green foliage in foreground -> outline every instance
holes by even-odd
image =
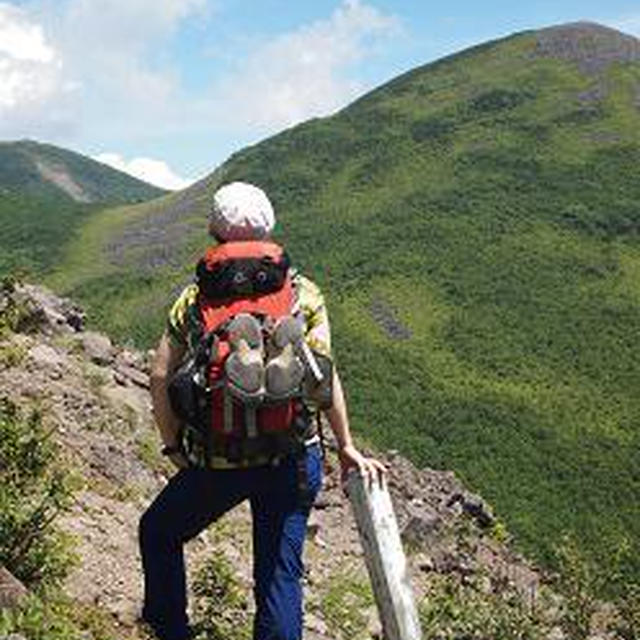
[[[549,637],[554,628],[561,629],[570,640],[584,640],[606,632],[624,640],[637,640],[640,636],[640,586],[625,576],[630,549],[624,544],[612,551],[608,565],[597,565],[582,553],[574,539],[566,536],[556,549],[559,569],[552,581],[552,590],[545,586],[533,589],[525,594],[519,591],[506,580],[497,581],[479,573],[463,577],[453,574],[432,576],[428,591],[419,606],[421,624],[425,637],[435,640],[462,640],[469,637],[478,640],[536,640]]]
[[[113,616],[95,606],[71,600],[57,591],[43,596],[30,595],[21,606],[14,610],[4,609],[0,611],[0,637],[4,638],[12,633],[21,634],[28,640],[141,640],[141,638],[151,640],[151,635],[144,635],[136,631],[132,633],[124,632]]]
[[[577,640],[587,640],[596,631],[593,626],[595,615],[602,605],[601,597],[606,597],[615,607],[615,611],[610,613],[606,627],[624,640],[640,640],[640,583],[629,577],[630,546],[624,540],[617,548],[611,549],[609,561],[605,566],[597,565],[582,553],[575,539],[566,535],[556,550],[559,568],[555,581],[555,587],[562,596],[560,615],[561,626],[569,638]]]
[[[421,625],[425,637],[434,640],[461,640],[467,638],[477,640],[540,640],[548,635],[552,627],[552,621],[545,616],[545,601],[529,602],[514,590],[490,591],[482,591],[478,580],[463,584],[454,576],[439,576],[434,580],[430,592],[420,604],[419,611]]]
[[[56,601],[47,603],[41,598],[31,595],[28,600],[19,608],[15,610],[3,609],[0,613],[0,634],[7,635],[14,633],[24,634],[30,640],[79,640],[83,635],[80,629],[73,622],[68,607]]]
[[[79,608],[60,596],[60,586],[75,560],[70,539],[55,528],[55,517],[69,507],[72,493],[66,472],[55,465],[60,453],[50,433],[44,430],[40,414],[34,411],[26,415],[7,399],[0,399],[0,563],[32,592],[16,609],[3,609],[0,613],[0,636],[16,633],[24,634],[30,640],[80,640],[85,637],[86,621],[79,622]]]
[[[320,609],[332,638],[347,640],[358,640],[368,637],[368,612],[374,604],[373,594],[369,583],[347,572],[332,576],[324,587],[325,591],[320,603]]]
[[[199,569],[193,585],[194,603],[194,616],[193,627],[197,640],[248,640],[251,636],[251,623],[248,611],[248,599],[238,583],[231,567],[223,556],[215,555],[207,559]]]
[[[1,399],[0,407],[0,563],[28,587],[36,590],[58,585],[66,575],[73,559],[67,539],[53,527],[56,516],[70,505],[71,491],[64,471],[55,468],[52,462],[56,459],[56,447],[51,438],[51,434],[44,431],[40,415],[36,411],[24,417],[16,406],[6,399]]]
[[[107,211],[84,225],[50,282],[84,302],[94,318],[115,335],[151,345],[161,329],[169,299],[190,276],[189,258],[205,247],[204,222],[207,199],[222,180],[246,179],[264,187],[273,199],[281,226],[278,235],[302,270],[315,278],[326,293],[332,321],[335,349],[348,391],[353,428],[382,447],[399,449],[419,464],[453,469],[494,505],[521,546],[543,562],[557,563],[553,549],[568,530],[600,563],[624,535],[629,538],[631,574],[640,577],[640,368],[640,115],[636,103],[640,64],[616,62],[589,76],[571,62],[538,56],[535,32],[492,43],[405,74],[330,118],[311,121],[236,154],[208,180],[178,196],[140,206]]]

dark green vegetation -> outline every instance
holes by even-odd
[[[500,592],[483,590],[480,584],[462,584],[450,576],[439,576],[428,595],[420,604],[419,613],[424,637],[442,640],[457,640],[463,638],[478,638],[478,640],[535,640],[548,637],[552,627],[552,621],[545,619],[545,614],[548,610],[548,604],[542,596],[537,601],[528,602],[516,592],[507,590]]]
[[[38,274],[46,271],[60,259],[61,250],[73,235],[75,230],[97,211],[108,205],[143,201],[162,195],[164,191],[81,155],[49,145],[28,141],[0,143],[0,226],[2,230],[0,237],[0,273],[12,270],[21,270]]]
[[[247,597],[238,581],[231,566],[223,555],[216,555],[205,560],[198,570],[193,584],[194,608],[194,618],[193,627],[197,640],[227,640],[231,638],[245,640],[251,637],[251,618],[249,614]]]
[[[97,607],[75,602],[63,594],[61,586],[75,560],[72,550],[74,541],[56,528],[55,518],[71,506],[73,494],[70,470],[62,464],[64,457],[61,447],[55,444],[55,436],[46,429],[39,412],[22,410],[5,398],[0,398],[0,566],[4,567],[30,590],[17,607],[3,607],[0,611],[0,638],[19,633],[30,640],[79,640],[89,638],[111,639],[121,637],[110,615]],[[13,322],[0,312],[0,329],[6,332]]]
[[[311,121],[237,154],[207,180],[183,193],[133,208],[114,209],[92,219],[68,250],[68,259],[50,281],[66,293],[80,297],[97,321],[122,338],[132,335],[148,344],[160,333],[168,300],[190,275],[189,261],[206,245],[203,230],[207,198],[220,182],[243,178],[268,190],[279,213],[282,239],[297,262],[326,292],[333,322],[335,348],[349,395],[354,429],[381,447],[398,448],[420,464],[453,469],[494,504],[521,545],[542,560],[553,562],[552,546],[568,531],[602,561],[624,532],[632,545],[630,572],[640,575],[640,252],[640,44],[603,28],[580,25],[519,35],[482,46],[413,71],[376,90],[332,118]]]
[[[65,474],[50,463],[58,452],[49,434],[45,432],[40,415],[36,412],[24,417],[16,406],[4,398],[0,398],[0,503],[0,563],[27,586],[36,590],[55,585],[65,576],[70,564],[71,557],[63,538],[52,526],[57,514],[69,507],[71,492],[65,480]]]
[[[70,633],[75,630],[71,622],[64,616],[58,615],[58,604],[45,604],[57,590],[73,561],[68,540],[53,526],[56,515],[70,506],[71,492],[63,470],[51,463],[60,452],[44,428],[40,415],[36,411],[27,415],[5,398],[0,399],[0,564],[30,589],[30,595],[17,610],[3,609],[0,613],[0,633],[8,634],[14,631],[29,632],[29,638],[57,639],[79,637]],[[6,331],[5,315],[0,318]]]

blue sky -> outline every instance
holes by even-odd
[[[407,70],[471,45],[519,31],[579,20],[592,20],[640,36],[640,6],[636,1],[612,0],[608,2],[555,0],[516,4],[505,0],[422,2],[403,0],[316,0],[310,3],[269,0],[0,0],[0,140],[31,138],[68,147],[175,189],[210,172],[234,151],[309,118],[331,114],[365,92]]]

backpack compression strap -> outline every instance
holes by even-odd
[[[260,241],[248,241],[244,242],[229,242],[210,248],[197,265],[196,277],[200,293],[200,309],[206,332],[215,330],[236,314],[241,313],[250,313],[277,318],[290,314],[294,303],[294,293],[289,269],[290,261],[285,251],[278,245],[272,242]]]
[[[257,296],[277,291],[282,287],[287,276],[290,265],[289,257],[281,247],[273,242],[259,241],[248,241],[244,242],[228,242],[208,249],[204,257],[199,261],[196,271],[196,277],[199,288],[204,297],[211,300],[225,300]]]
[[[203,297],[200,304],[201,315],[206,332],[215,331],[234,316],[240,313],[249,313],[266,316],[276,319],[289,315],[294,304],[294,290],[289,276],[288,275],[281,289],[275,292],[249,298],[221,301],[211,300]]]

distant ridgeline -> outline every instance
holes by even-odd
[[[181,193],[133,207],[113,209],[87,218],[49,284],[87,305],[95,321],[118,336],[150,345],[160,335],[169,298],[190,278],[193,258],[205,247],[204,224],[207,203],[218,184],[240,178],[262,185],[273,199],[281,225],[280,236],[298,265],[321,284],[329,300],[337,358],[347,384],[354,427],[381,447],[399,449],[420,464],[454,469],[494,504],[521,545],[547,562],[562,534],[569,531],[601,560],[625,535],[640,559],[640,41],[609,29],[580,23],[520,34],[473,48],[407,73],[367,95],[333,117],[310,121],[236,154],[208,178]]]
[[[0,142],[0,273],[18,270],[40,273],[53,267],[62,255],[61,250],[72,237],[76,228],[98,210],[116,204],[131,203],[148,200],[166,193],[165,191],[76,153],[53,146],[30,141]]]

